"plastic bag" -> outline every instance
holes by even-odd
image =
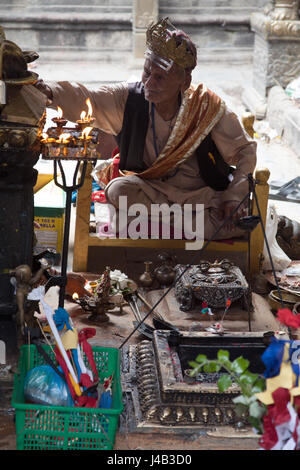
[[[280,247],[277,242],[276,237],[278,226],[278,216],[274,205],[268,207],[267,217],[265,230],[272,259],[275,271],[281,271],[286,268],[290,265],[292,261]],[[265,242],[263,251],[264,259],[262,266],[263,270],[271,270],[272,267],[268,251]]]
[[[44,405],[65,406],[73,407],[74,405],[70,392],[66,383],[50,365],[42,365],[31,369],[27,374],[24,383],[24,397],[27,402]]]

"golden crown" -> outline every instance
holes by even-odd
[[[156,23],[149,26],[146,33],[146,44],[149,50],[159,56],[167,60],[171,60],[183,68],[194,68],[195,64],[195,58],[186,41],[182,38],[180,45],[176,40],[176,33],[171,31],[176,29],[169,20],[167,17]]]

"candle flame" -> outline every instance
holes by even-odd
[[[80,120],[83,121],[86,119],[86,112],[84,111],[82,111],[80,115]]]
[[[75,292],[75,294],[74,292],[72,296],[73,300],[78,300],[79,298],[79,296],[77,292]]]
[[[49,136],[48,135],[47,133],[43,132],[42,135],[42,142],[47,141]]]
[[[57,108],[58,116],[59,119],[62,119],[63,115],[63,111],[61,107],[58,106]]]
[[[62,143],[68,143],[71,136],[71,134],[67,133],[62,133],[59,137],[59,142]]]
[[[88,138],[90,132],[92,131],[93,127],[86,127],[82,132],[82,138],[87,139],[87,136]]]
[[[87,118],[89,118],[89,120],[92,116],[93,111],[92,106],[90,100],[90,98],[87,98],[86,103],[88,107],[88,111]]]

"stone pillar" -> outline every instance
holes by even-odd
[[[133,0],[133,59],[143,59],[145,50],[146,38],[146,32],[147,28],[151,22],[158,22],[158,0]]]
[[[275,85],[279,85],[285,88],[291,80],[299,76],[300,72],[300,31],[299,8],[299,0],[275,0],[271,8],[265,9],[264,13],[255,13],[251,15],[251,27],[255,34],[255,38],[253,64],[253,89],[245,91],[243,98],[245,103],[251,111],[255,113],[258,118],[264,118],[266,111],[266,99],[268,94],[268,90]]]

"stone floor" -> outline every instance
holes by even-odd
[[[254,450],[258,448],[257,436],[240,433],[238,437],[235,433],[228,437],[228,431],[220,430],[219,434],[209,434],[205,431],[192,434],[184,434],[175,432],[147,434],[118,431],[116,438],[115,449],[131,451],[145,449],[158,450]],[[240,116],[245,110],[241,98],[243,89],[251,84],[252,78],[251,63],[238,66],[231,64],[207,64],[199,63],[194,75],[194,81],[201,80],[223,97],[231,108]],[[121,66],[102,65],[101,70],[94,64],[75,63],[70,65],[62,63],[58,64],[44,65],[33,64],[34,70],[45,80],[57,79],[82,81],[94,87],[99,82],[105,83],[138,78],[141,72],[141,64],[129,64],[125,67]],[[284,183],[300,174],[300,160],[284,141],[273,134],[270,140],[260,129],[266,129],[267,122],[257,122],[258,166],[267,166],[271,172],[270,180],[280,180]],[[96,327],[96,335],[91,341],[92,345],[110,346],[119,348],[132,331],[133,314],[125,307],[123,313],[116,311],[109,314],[109,322]],[[15,439],[14,414],[10,407],[10,396],[12,385],[12,374],[3,369],[0,375],[0,450],[12,450],[16,448]],[[272,329],[277,329],[278,325],[264,297],[254,293],[253,301],[254,309],[251,323],[253,331],[266,331]],[[279,212],[300,222],[299,205],[288,202],[273,201]],[[65,306],[74,320],[78,328],[89,325],[89,321],[76,304],[67,301]],[[173,316],[169,318],[182,328],[199,328],[199,317],[190,318],[188,314],[180,314],[176,320]],[[248,319],[237,314],[238,319],[230,318],[224,327],[238,331],[248,331]],[[49,300],[56,308],[58,296],[57,288],[52,288],[49,294]],[[69,267],[72,271],[73,233],[71,229]],[[137,332],[129,341],[136,342],[142,338]],[[86,277],[91,279],[100,273],[83,273]],[[54,112],[50,110],[48,114],[48,123]],[[74,230],[74,210],[72,216],[72,226]],[[39,163],[45,168],[44,162]]]

